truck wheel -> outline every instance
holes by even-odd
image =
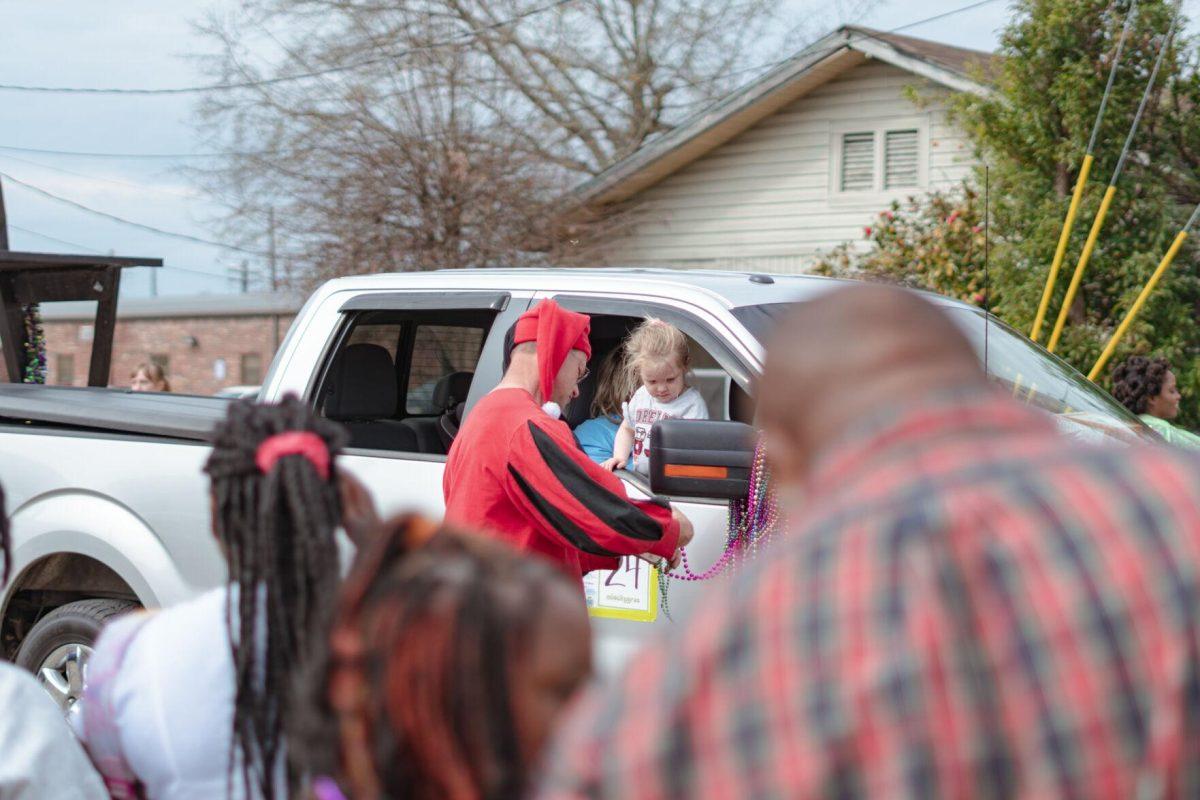
[[[21,644],[16,655],[15,663],[33,673],[65,714],[70,714],[83,691],[86,663],[91,654],[94,643],[104,625],[112,618],[137,608],[138,603],[122,600],[90,599],[68,603],[49,613],[32,628]]]

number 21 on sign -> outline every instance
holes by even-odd
[[[590,616],[642,622],[653,622],[658,616],[658,589],[657,572],[654,567],[636,556],[622,557],[619,568],[612,571],[595,571],[584,577],[584,587]]]

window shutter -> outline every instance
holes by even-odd
[[[918,166],[918,156],[919,138],[917,130],[887,131],[885,138],[884,173],[884,189],[891,189],[917,186],[919,173]]]
[[[845,133],[842,138],[842,152],[840,186],[841,191],[859,191],[874,189],[875,136],[873,132]]]

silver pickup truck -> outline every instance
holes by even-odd
[[[372,489],[384,513],[414,508],[440,516],[446,451],[460,422],[500,379],[504,334],[522,312],[544,297],[591,316],[594,361],[618,346],[629,328],[650,314],[681,327],[692,341],[697,383],[715,420],[753,421],[753,388],[763,362],[763,342],[780,312],[839,285],[827,279],[708,271],[624,270],[511,270],[491,269],[366,276],[329,281],[311,297],[287,334],[265,380],[259,399],[269,402],[293,392],[348,428],[352,438],[344,463]],[[179,602],[223,580],[223,564],[210,532],[205,477],[206,437],[230,401],[221,398],[136,394],[118,390],[0,384],[0,479],[8,495],[15,545],[13,577],[0,593],[0,654],[36,672],[65,708],[78,696],[89,645],[105,620],[136,605],[155,606]],[[971,306],[937,298],[976,344],[994,380],[1008,392],[1057,416],[1063,429],[1083,437],[1125,440],[1149,436],[1137,419],[1070,367]],[[704,583],[673,583],[669,593],[671,618],[661,612],[658,584],[647,562],[628,558],[617,572],[589,576],[584,585],[595,624],[599,668],[613,670],[639,644],[685,615],[707,588]],[[727,504],[718,498],[673,496],[697,528],[689,559],[697,572],[717,560],[726,540]],[[573,425],[587,418],[594,386],[589,378],[565,418]],[[643,478],[623,473],[631,496],[650,492]]]

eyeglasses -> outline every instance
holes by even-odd
[[[577,380],[577,385],[581,384],[585,380],[590,376],[590,369],[585,368],[582,374]]]

